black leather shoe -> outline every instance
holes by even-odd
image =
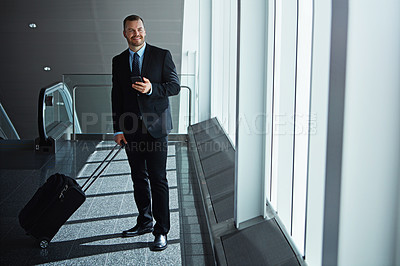
[[[142,235],[144,234],[153,232],[153,227],[152,225],[146,226],[141,226],[137,225],[132,228],[128,230],[122,232],[122,235],[125,237],[137,236]]]
[[[153,244],[151,248],[152,251],[161,251],[167,248],[167,236],[165,235],[155,235],[155,238]]]

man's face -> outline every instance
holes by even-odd
[[[124,28],[123,34],[127,41],[130,48],[134,51],[138,51],[144,45],[145,39],[146,34],[144,26],[141,20],[136,20],[134,21],[126,21],[125,26],[125,30]]]

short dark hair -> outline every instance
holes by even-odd
[[[123,28],[125,31],[125,25],[127,21],[136,21],[141,20],[143,24],[143,28],[144,26],[144,22],[142,18],[140,16],[136,15],[130,15],[126,17],[123,22]]]

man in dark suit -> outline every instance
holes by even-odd
[[[180,86],[174,63],[170,52],[146,43],[145,39],[146,33],[143,20],[138,16],[133,15],[126,17],[123,23],[124,28],[123,34],[127,41],[129,48],[113,58],[112,73],[112,105],[114,128],[114,139],[118,144],[127,143],[125,148],[130,166],[134,190],[134,198],[139,212],[136,225],[132,228],[123,232],[123,236],[135,236],[153,232],[155,238],[151,249],[156,251],[163,250],[167,247],[167,237],[170,227],[169,198],[168,183],[166,177],[167,143],[167,136],[172,128],[172,122],[168,97],[179,93]],[[156,223],[153,228],[153,216]]]

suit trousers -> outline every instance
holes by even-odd
[[[134,192],[134,199],[139,212],[137,219],[137,224],[144,226],[152,224],[154,216],[155,223],[153,234],[168,234],[170,227],[169,194],[168,182],[166,176],[166,167],[168,142],[167,137],[155,139],[149,134],[142,120],[139,120],[138,127],[135,133],[125,135],[126,139],[128,143],[125,148],[130,166]]]

